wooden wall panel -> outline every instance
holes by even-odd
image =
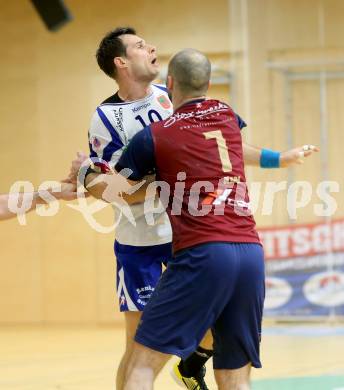
[[[249,128],[243,131],[254,144],[279,149],[286,149],[286,134],[283,73],[265,68],[268,60],[280,61],[317,58],[338,59],[344,56],[341,16],[343,4],[340,0],[252,0],[244,2],[222,0],[200,6],[198,0],[168,2],[136,1],[120,5],[115,1],[68,0],[68,4],[74,16],[74,21],[54,35],[46,30],[29,2],[1,2],[0,119],[1,169],[0,192],[7,192],[15,180],[29,180],[37,187],[42,181],[59,179],[66,175],[73,155],[78,149],[87,150],[86,135],[92,113],[97,104],[116,90],[116,84],[98,69],[94,56],[98,44],[104,33],[118,25],[133,25],[147,41],[155,44],[165,59],[179,49],[191,46],[207,52],[214,61],[233,72],[236,81],[231,90],[228,86],[213,86],[209,95],[231,102],[235,96],[235,109],[248,122]],[[28,218],[28,226],[20,227],[16,220],[0,223],[1,250],[0,257],[0,323],[20,322],[73,323],[105,323],[121,321],[115,297],[115,272],[113,250],[113,233],[103,234],[94,232],[80,213],[62,204],[56,217],[39,217],[33,213]],[[298,82],[293,85],[292,101],[295,143],[309,142],[320,143],[318,121],[319,114],[318,89],[314,83]],[[340,160],[343,119],[341,106],[343,83],[339,80],[328,82],[329,142],[330,179],[342,181]],[[277,196],[276,208],[271,216],[256,215],[259,225],[283,224],[288,221],[285,209],[285,194]],[[280,181],[288,179],[287,171],[266,172],[256,168],[249,171],[250,181]],[[320,160],[316,158],[310,163],[296,170],[295,177],[301,180],[305,176],[316,182],[320,168]],[[110,224],[114,213],[109,209],[101,212],[97,217],[103,224]],[[312,219],[309,209],[304,214],[305,221]],[[337,215],[343,215],[344,210],[340,208]],[[340,205],[341,193],[336,197]]]
[[[304,49],[318,46],[320,41],[319,34],[319,0],[281,0],[277,1],[273,0],[268,0],[267,9],[263,10],[267,15],[267,26],[266,37],[269,49],[285,49],[302,48]]]
[[[48,323],[60,322],[65,323],[96,322],[96,312],[97,281],[98,277],[96,263],[97,256],[94,252],[94,232],[86,227],[85,222],[77,212],[63,205],[56,217],[46,218],[41,218],[42,232],[41,254],[42,258],[44,321]]]
[[[328,180],[339,182],[340,192],[336,194],[331,195],[336,199],[338,207],[336,214],[338,216],[344,216],[344,210],[343,194],[344,184],[344,180],[342,164],[343,157],[344,133],[342,130],[344,122],[344,112],[342,108],[342,104],[344,97],[344,79],[337,79],[333,80],[327,81],[327,90],[328,104],[327,104],[328,120],[327,126],[328,132],[328,144],[327,148],[328,164],[327,168],[328,170]]]
[[[322,9],[323,9],[324,27],[324,42],[327,47],[339,47],[343,48],[344,44],[344,27],[343,23],[344,9],[344,5],[343,1],[339,0],[323,0]]]
[[[292,137],[295,145],[313,144],[321,146],[320,123],[320,91],[319,82],[313,81],[294,81],[292,84]],[[321,173],[321,160],[320,155],[316,155],[313,159],[301,166],[296,166],[292,171],[292,180],[296,182],[305,182],[310,184],[312,189],[311,201],[307,206],[302,208],[298,214],[298,220],[295,222],[312,222],[318,220],[314,213],[313,206],[317,201],[316,190],[318,183],[322,180]]]
[[[0,279],[0,324],[23,323],[38,323],[42,321],[43,314],[42,309],[42,302],[43,296],[42,286],[43,280],[40,257],[42,241],[37,233],[39,230],[37,218],[33,214],[27,218],[27,226],[19,226],[16,220],[2,222],[0,230],[1,240],[1,247],[0,262],[1,266]]]

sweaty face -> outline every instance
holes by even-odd
[[[159,65],[157,59],[156,53],[156,49],[153,45],[148,44],[141,38],[135,35],[126,34],[121,37],[123,42],[126,47],[126,59],[130,76],[134,79],[138,81],[151,81],[155,79],[159,73]]]

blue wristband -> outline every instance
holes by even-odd
[[[279,168],[280,166],[280,152],[277,152],[272,150],[266,149],[262,149],[260,159],[260,167],[265,168]]]

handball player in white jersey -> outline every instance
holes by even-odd
[[[119,88],[117,92],[98,106],[92,118],[89,133],[90,157],[100,159],[107,162],[112,169],[118,161],[125,147],[136,133],[152,122],[161,120],[170,116],[173,110],[165,87],[151,84],[159,72],[155,47],[147,44],[144,40],[137,36],[133,28],[118,28],[105,36],[100,44],[96,55],[99,66],[106,74],[117,82]],[[117,292],[121,311],[124,312],[126,332],[126,349],[117,373],[116,388],[120,390],[123,386],[124,370],[132,349],[133,339],[143,309],[155,287],[162,273],[162,265],[167,262],[171,256],[171,243],[172,239],[170,223],[165,212],[156,217],[156,224],[152,226],[147,225],[144,214],[144,208],[142,203],[129,206],[135,219],[135,226],[115,208],[115,218],[121,218],[117,224],[114,248],[117,261]],[[97,185],[89,190],[96,197]],[[101,164],[102,171],[109,168]]]

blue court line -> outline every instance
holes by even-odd
[[[301,377],[287,378],[281,378],[261,380],[253,381],[252,386],[252,390],[319,390],[344,390],[344,376],[333,376],[328,375],[324,376]]]
[[[287,326],[275,326],[263,328],[262,335],[269,335],[267,336],[274,335],[272,336],[288,335],[308,337],[321,336],[333,336],[335,335],[344,336],[344,326],[304,326],[291,325]]]

